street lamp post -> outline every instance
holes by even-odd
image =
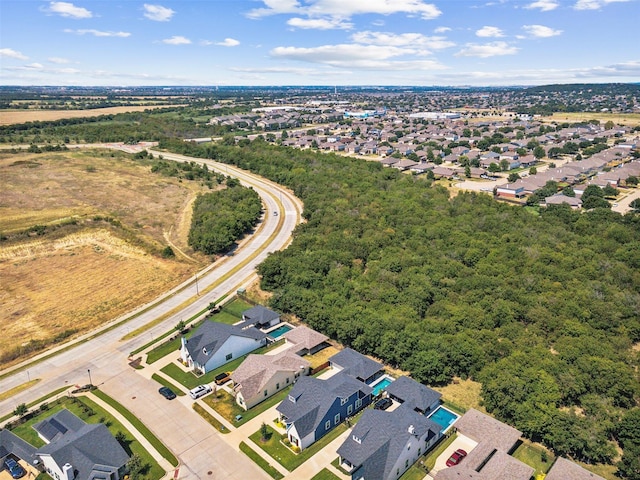
[[[89,384],[92,385],[92,382],[90,369],[86,370],[88,371],[89,379]]]
[[[195,276],[196,292],[198,296],[199,294],[198,279],[197,274],[196,272]]]

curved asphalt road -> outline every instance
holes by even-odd
[[[126,362],[129,353],[170,330],[181,320],[190,318],[210,303],[246,284],[255,278],[255,268],[271,252],[285,248],[291,240],[291,233],[301,220],[302,204],[296,197],[279,185],[236,168],[215,162],[163,152],[152,152],[169,160],[205,162],[210,168],[239,179],[243,185],[253,187],[261,196],[265,209],[264,219],[253,234],[233,256],[224,257],[198,274],[196,286],[195,277],[165,295],[150,308],[131,320],[92,338],[96,332],[87,335],[86,340],[36,364],[18,365],[23,369],[0,380],[0,391],[5,391],[24,383],[29,379],[40,379],[39,383],[29,389],[0,402],[0,416],[10,413],[20,403],[29,403],[61,387],[86,384],[90,380],[133,412],[177,455],[181,462],[179,478],[238,479],[270,478],[243,454],[232,449],[213,428],[191,409],[189,400],[168,402],[157,393],[158,385],[136,373]],[[122,340],[128,333],[174,310],[177,312],[133,339]],[[118,324],[124,317],[113,322]]]

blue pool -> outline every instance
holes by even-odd
[[[433,421],[437,423],[442,426],[441,432],[445,432],[460,416],[443,407],[439,406],[428,418]]]
[[[277,339],[283,335],[294,328],[289,325],[285,324],[269,332],[268,333],[267,335],[273,339]]]
[[[370,385],[373,389],[372,395],[375,396],[379,395],[382,391],[386,389],[386,387],[392,383],[394,379],[390,377],[385,375],[380,379]]]

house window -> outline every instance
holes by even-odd
[[[358,409],[362,406],[362,399],[358,398],[355,403],[355,408]]]
[[[279,390],[279,383],[277,383],[276,386],[276,390]]]
[[[227,361],[231,360],[233,356],[233,354],[231,353],[229,354],[227,354],[225,358],[226,358]]]
[[[334,425],[337,425],[340,421],[340,413],[339,413],[335,415],[334,420]]]
[[[351,415],[353,411],[353,405],[349,405],[347,409],[347,415]]]
[[[340,401],[340,405],[342,406],[347,403],[348,399],[348,397],[346,398],[341,398]]]
[[[286,378],[286,383],[289,384],[290,382],[289,377]]]
[[[266,390],[264,390],[264,396],[266,397],[268,395],[268,391]]]
[[[329,430],[331,426],[331,423],[329,419],[327,422],[326,420],[325,426],[325,430]]]

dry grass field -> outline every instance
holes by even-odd
[[[81,118],[112,114],[131,112],[138,112],[150,109],[154,109],[171,107],[175,107],[179,105],[158,105],[156,106],[128,106],[81,110],[24,110],[20,109],[10,110],[0,110],[0,125],[21,124],[21,123],[37,121],[49,121],[58,120],[66,118]]]
[[[97,150],[39,154],[0,154],[0,177],[2,181],[0,200],[0,231],[6,239],[0,242],[0,323],[9,335],[0,336],[0,359],[17,347],[29,342],[49,339],[70,330],[85,332],[131,310],[193,275],[208,260],[186,246],[192,199],[203,188],[193,182],[184,182],[152,174],[149,167],[135,162],[123,153]],[[178,256],[174,259],[164,259],[158,253],[167,243],[166,237],[195,261]],[[48,225],[44,236],[29,231],[34,225]],[[108,216],[118,222],[99,220]]]
[[[550,116],[541,117],[541,120],[546,123],[550,123],[554,122],[559,123],[566,123],[587,122],[590,120],[597,120],[602,124],[611,121],[618,125],[636,126],[640,125],[640,114],[624,114],[600,112],[594,113],[588,113],[570,112],[568,113],[556,113]]]

